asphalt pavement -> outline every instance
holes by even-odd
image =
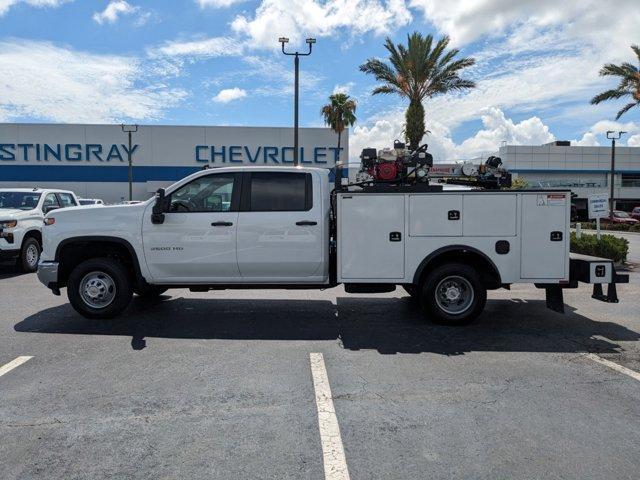
[[[55,297],[31,275],[19,275],[0,268],[0,366],[22,357],[33,357],[0,376],[0,465],[3,479],[187,478],[226,479],[492,479],[504,478],[535,479],[637,479],[640,468],[640,382],[628,374],[640,371],[640,322],[639,275],[631,272],[633,284],[619,286],[620,304],[612,305],[591,300],[589,287],[566,292],[567,313],[563,316],[545,309],[543,292],[528,285],[492,292],[479,323],[459,329],[426,323],[413,301],[401,291],[383,295],[348,295],[340,288],[324,291],[238,291],[198,293],[175,289],[156,302],[137,299],[123,317],[113,322],[88,321],[78,316],[63,297]],[[325,387],[311,368],[310,354],[322,354],[327,381]],[[593,360],[592,353],[630,370],[626,374]],[[326,413],[337,422],[338,434],[318,418]],[[328,462],[345,460],[347,471],[326,469]],[[326,451],[326,442],[343,449]]]

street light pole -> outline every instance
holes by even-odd
[[[129,201],[133,201],[132,194],[133,173],[132,166],[132,133],[137,132],[138,128],[137,124],[132,125],[128,125],[122,124],[121,127],[123,132],[128,133],[128,149],[127,153],[128,161],[128,179],[129,197]]]
[[[606,137],[612,141],[611,146],[611,160],[610,183],[610,214],[609,216],[611,220],[613,220],[615,204],[614,199],[614,186],[615,164],[615,152],[616,140],[620,139],[622,135],[627,132],[621,131],[616,132],[614,131],[606,131]]]
[[[290,52],[285,52],[285,44],[289,42],[289,39],[285,37],[280,37],[279,40],[282,46],[282,53],[289,56],[294,56],[294,69],[295,73],[294,88],[294,166],[298,166],[299,144],[298,130],[299,128],[299,56],[309,56],[312,52],[312,45],[317,42],[315,38],[307,38],[306,42],[308,45],[308,53]]]

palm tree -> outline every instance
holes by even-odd
[[[322,107],[321,111],[325,124],[331,128],[334,132],[338,134],[338,142],[337,147],[339,156],[341,141],[341,135],[346,127],[353,126],[356,121],[355,110],[356,112],[356,104],[355,100],[345,93],[336,93],[329,96],[330,103]]]
[[[474,65],[475,60],[469,57],[454,59],[459,53],[458,49],[447,50],[450,37],[444,36],[435,43],[432,35],[423,36],[417,32],[407,36],[407,46],[400,44],[395,45],[390,38],[386,39],[384,46],[389,53],[389,63],[373,58],[359,67],[361,71],[375,76],[382,84],[374,89],[373,94],[397,94],[409,100],[409,106],[406,112],[405,136],[411,149],[417,148],[425,132],[423,99],[454,91],[464,91],[475,87],[475,82],[458,77],[462,69]]]
[[[591,104],[598,104],[603,101],[614,100],[629,96],[631,97],[632,101],[619,110],[615,118],[617,120],[625,113],[632,108],[640,105],[640,69],[628,62],[625,62],[620,65],[610,64],[605,64],[600,71],[600,76],[614,76],[620,78],[620,82],[616,88],[605,91],[597,95],[591,99]],[[640,46],[631,44],[631,48],[635,54],[640,65]]]

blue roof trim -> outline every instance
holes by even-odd
[[[0,181],[57,182],[128,182],[128,166],[91,166],[41,165],[0,165]],[[133,166],[133,182],[138,183],[150,181],[169,181],[174,182],[202,169],[198,167],[148,166]],[[348,176],[347,169],[343,169],[343,176]],[[333,168],[330,173],[330,179],[333,180]]]

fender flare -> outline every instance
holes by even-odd
[[[129,241],[119,237],[105,236],[78,236],[67,238],[61,241],[56,248],[55,256],[54,258],[56,262],[60,262],[60,254],[62,249],[68,244],[78,242],[106,242],[115,243],[125,247],[131,256],[136,278],[139,283],[145,284],[146,280],[142,274],[137,253]]]
[[[454,251],[466,251],[478,255],[488,263],[494,271],[497,276],[498,282],[502,284],[500,272],[494,262],[484,253],[476,248],[465,245],[449,245],[440,248],[432,252],[421,261],[414,274],[413,279],[413,284],[417,284],[428,265],[439,256],[446,253]]]

